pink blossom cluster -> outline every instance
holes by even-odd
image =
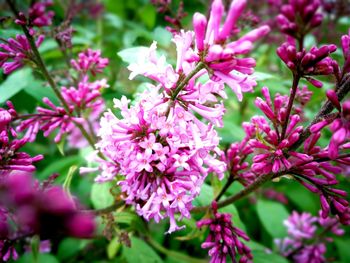
[[[170,224],[169,233],[182,228],[177,226],[175,219],[175,213],[181,213],[181,217],[189,217],[193,199],[199,194],[201,186],[208,173],[215,172],[222,178],[226,167],[224,163],[216,159],[221,153],[218,147],[219,138],[212,124],[207,125],[201,122],[192,114],[176,103],[173,107],[168,109],[168,102],[158,93],[157,87],[151,87],[152,91],[141,94],[142,100],[134,105],[129,107],[129,101],[124,97],[120,100],[114,100],[116,108],[120,109],[121,119],[114,115],[111,111],[107,112],[101,120],[101,128],[99,132],[101,139],[98,145],[99,149],[113,162],[114,166],[102,167],[102,172],[95,180],[100,181],[111,180],[118,174],[124,175],[125,179],[119,182],[127,203],[135,205],[137,212],[148,220],[153,219],[157,222],[166,217],[170,217]]]
[[[332,242],[333,239],[329,236],[332,234],[339,236],[344,235],[344,230],[340,228],[340,225],[337,219],[333,218],[323,219],[321,215],[317,217],[305,212],[300,214],[294,211],[292,213],[284,223],[287,228],[288,233],[288,237],[281,239],[275,239],[275,242],[281,254],[286,257],[291,258],[293,262],[300,263],[309,262],[320,263],[327,262],[325,257],[326,249],[326,243]]]
[[[108,59],[100,58],[100,51],[90,51],[80,53],[78,61],[72,60],[72,64],[80,75],[80,79],[77,83],[77,86],[68,87],[62,87],[60,91],[62,97],[67,107],[63,105],[57,106],[48,98],[44,98],[43,101],[46,107],[37,107],[37,113],[20,123],[17,127],[18,131],[27,131],[25,136],[30,142],[34,141],[39,130],[44,131],[44,136],[48,136],[53,132],[57,130],[54,140],[57,144],[65,135],[69,135],[68,140],[71,146],[77,148],[86,146],[88,143],[83,137],[77,125],[82,125],[82,127],[94,135],[94,130],[98,130],[98,120],[101,114],[104,110],[104,102],[101,96],[101,89],[108,87],[105,79],[97,80],[93,82],[89,81],[89,71],[93,74],[98,73],[108,65]],[[79,68],[75,66],[80,65]]]
[[[180,218],[189,217],[193,199],[199,194],[203,182],[209,173],[214,172],[222,180],[227,165],[219,159],[223,152],[218,148],[220,139],[214,127],[223,127],[222,117],[225,111],[221,98],[227,98],[224,88],[225,83],[229,84],[241,101],[243,92],[251,91],[256,82],[247,75],[252,74],[255,63],[252,58],[238,58],[238,56],[247,54],[252,48],[252,43],[263,36],[269,31],[268,27],[263,27],[246,34],[237,41],[226,43],[228,37],[239,32],[234,26],[246,3],[245,1],[234,1],[227,14],[228,21],[221,28],[220,23],[225,9],[221,0],[215,0],[212,5],[209,21],[201,14],[197,13],[193,17],[194,31],[182,31],[173,37],[177,53],[176,68],[166,62],[165,56],[157,56],[155,41],[151,46],[137,61],[128,67],[131,72],[130,80],[141,74],[158,83],[156,86],[148,84],[148,90],[140,95],[141,99],[130,106],[127,97],[115,101],[115,107],[120,110],[119,118],[111,111],[107,112],[102,119],[99,134],[100,140],[97,145],[99,149],[110,160],[106,161],[100,160],[100,174],[95,180],[100,181],[112,180],[118,173],[125,177],[119,182],[126,202],[135,206],[137,212],[147,220],[153,219],[157,222],[166,217],[170,218],[169,233],[182,228],[177,226],[174,213],[180,213]],[[197,80],[205,77],[209,73],[210,78],[202,82]]]
[[[27,25],[30,27],[41,27],[48,26],[52,24],[52,20],[55,14],[53,11],[47,11],[46,9],[54,4],[52,0],[40,0],[42,1],[34,2],[30,7],[28,13],[28,17],[22,12],[19,13],[19,17],[15,20],[16,23],[20,25]]]
[[[281,8],[280,13],[277,17],[277,23],[281,31],[286,34],[298,39],[302,38],[313,29],[321,24],[323,19],[323,16],[319,9],[320,7],[320,0],[289,0],[287,4],[283,5]]]
[[[6,40],[0,38],[0,53],[0,66],[5,74],[9,74],[15,70],[24,66],[28,62],[33,61],[33,54],[29,43],[25,35],[16,35],[16,39],[10,38]],[[44,39],[44,35],[40,35],[36,41],[36,46],[39,47]]]
[[[218,213],[217,202],[212,203],[213,218],[206,218],[201,220],[197,222],[197,228],[202,228],[207,225],[209,229],[209,234],[206,239],[204,243],[200,246],[205,249],[209,249],[208,253],[211,258],[210,263],[217,263],[226,262],[226,257],[229,255],[234,263],[237,254],[243,255],[242,256],[239,261],[240,263],[251,262],[252,258],[251,250],[239,239],[241,238],[245,240],[245,241],[249,241],[249,237],[240,229],[233,226],[232,215],[227,213]]]

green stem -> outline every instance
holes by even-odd
[[[67,103],[64,99],[57,86],[55,82],[48,71],[40,54],[36,46],[34,39],[30,34],[28,29],[25,25],[21,25],[23,31],[25,35],[29,42],[31,48],[35,57],[35,61],[41,72],[44,76],[57,97],[59,99],[67,113],[71,118],[72,116],[71,112],[70,114],[70,109]],[[88,142],[93,149],[96,150],[95,143],[93,139],[92,138],[81,124],[74,122]],[[16,17],[19,18],[18,11],[16,7],[12,1],[10,0],[6,0],[7,3]],[[104,155],[100,152],[98,154],[100,158],[106,159]]]
[[[193,77],[201,70],[205,68],[205,64],[203,62],[199,62],[196,66],[186,77],[177,87],[171,96],[171,98],[173,101],[176,100],[176,99],[178,95],[181,91],[188,83],[191,79]]]
[[[283,124],[282,131],[280,139],[282,141],[285,137],[286,130],[288,125],[290,115],[296,94],[300,77],[298,73],[294,74],[293,75],[293,82],[291,95],[290,95],[288,104],[287,108],[286,117]]]

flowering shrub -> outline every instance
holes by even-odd
[[[256,262],[346,262],[350,260],[347,249],[350,215],[348,196],[350,163],[350,35],[349,9],[344,1],[309,0],[259,1],[234,0],[230,1],[214,0],[207,4],[202,1],[66,1],[23,1],[5,0],[1,13],[0,65],[2,69],[0,93],[0,261],[39,262],[107,261],[114,262]]]

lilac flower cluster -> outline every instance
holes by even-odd
[[[327,262],[325,257],[326,249],[326,243],[332,242],[331,234],[339,236],[344,235],[344,230],[340,228],[340,225],[337,219],[333,218],[323,219],[320,212],[320,217],[315,217],[308,213],[303,213],[299,214],[294,210],[287,220],[284,221],[284,225],[287,227],[288,237],[281,239],[275,239],[275,242],[279,250],[282,255],[291,259],[296,263],[312,262],[319,263]]]
[[[193,199],[198,195],[204,180],[210,172],[214,172],[221,180],[226,169],[226,163],[218,159],[223,153],[218,147],[219,138],[214,128],[223,126],[222,118],[225,109],[221,99],[227,97],[224,88],[224,83],[228,83],[241,101],[243,92],[251,91],[256,82],[247,76],[253,73],[254,59],[237,57],[246,54],[252,49],[252,43],[270,31],[266,26],[246,34],[237,41],[225,43],[230,36],[239,32],[233,27],[245,5],[246,1],[234,1],[229,10],[225,24],[221,28],[220,23],[223,15],[224,7],[221,0],[215,0],[212,5],[211,14],[208,22],[202,14],[196,13],[193,19],[194,31],[182,31],[173,37],[177,52],[177,61],[175,69],[167,63],[164,56],[159,57],[156,53],[156,43],[154,42],[146,54],[128,67],[131,72],[130,80],[139,75],[143,75],[157,82],[157,86],[149,84],[146,91],[140,95],[141,99],[130,107],[127,97],[114,101],[115,105],[120,111],[121,119],[110,111],[105,114],[101,121],[101,128],[99,132],[100,141],[97,145],[100,151],[110,159],[106,161],[100,160],[100,175],[95,179],[100,182],[113,179],[117,174],[123,175],[125,179],[119,182],[126,202],[135,206],[138,213],[148,220],[153,218],[156,222],[166,217],[170,218],[169,233],[182,228],[177,226],[174,213],[181,213],[180,218],[189,217]],[[202,83],[196,80],[205,75],[209,71],[210,79]],[[195,43],[195,49],[191,48]]]
[[[80,53],[78,61],[72,60],[72,65],[76,70],[80,77],[76,87],[62,87],[60,91],[62,98],[67,106],[56,106],[52,101],[47,98],[43,99],[44,104],[48,107],[37,107],[37,113],[22,122],[17,127],[18,131],[26,131],[25,137],[30,141],[34,141],[39,130],[44,131],[44,136],[48,136],[57,129],[58,131],[54,139],[56,143],[60,141],[64,135],[68,135],[68,141],[70,146],[78,148],[88,145],[87,141],[83,137],[77,125],[82,125],[83,128],[93,134],[95,129],[98,129],[98,120],[100,115],[104,110],[104,102],[101,96],[101,89],[108,87],[105,79],[97,80],[93,82],[89,82],[89,72],[94,75],[101,72],[108,64],[108,59],[100,57],[100,51],[90,50]]]
[[[217,203],[213,201],[212,206],[212,210],[214,218],[206,218],[201,220],[197,222],[197,228],[202,228],[207,225],[209,229],[209,234],[206,239],[204,243],[200,246],[205,249],[209,249],[208,253],[211,257],[210,263],[217,263],[226,262],[226,257],[229,255],[234,263],[237,254],[243,255],[242,256],[239,261],[240,263],[251,262],[252,258],[253,258],[250,250],[239,238],[249,241],[249,237],[240,229],[233,226],[232,219],[232,215],[227,213],[218,213],[217,207]]]
[[[95,229],[95,225],[93,217],[87,213],[82,213],[77,210],[77,204],[75,204],[71,197],[66,194],[62,188],[55,186],[48,186],[43,188],[35,181],[34,181],[29,173],[14,173],[6,178],[1,178],[0,183],[0,257],[4,262],[11,258],[16,259],[17,255],[14,245],[21,239],[35,235],[39,235],[42,240],[53,238],[63,235],[71,236],[79,238],[91,238]]]

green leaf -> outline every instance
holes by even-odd
[[[65,179],[64,184],[63,182],[63,187],[68,194],[70,194],[70,187],[73,176],[78,167],[74,165],[69,169],[69,170]]]
[[[109,243],[107,247],[107,255],[109,259],[113,259],[117,254],[121,247],[121,243],[119,241],[119,237],[114,237]]]
[[[131,237],[131,247],[129,248],[125,246],[123,248],[123,255],[126,259],[128,263],[159,263],[163,262],[162,260],[156,252],[144,241],[140,239],[135,237]]]
[[[32,237],[31,242],[31,248],[34,260],[37,261],[38,259],[39,252],[40,246],[40,240],[39,236],[36,235]]]
[[[264,200],[258,200],[257,205],[257,212],[260,220],[263,225],[269,234],[274,238],[281,238],[287,236],[287,231],[284,225],[283,226],[283,222],[289,215],[287,209],[281,204],[276,202]]]
[[[143,7],[138,9],[138,14],[146,26],[151,29],[152,28],[154,27],[156,19],[156,11],[154,6],[150,4],[144,6]]]
[[[129,64],[135,63],[138,61],[139,57],[143,57],[145,53],[149,52],[149,47],[139,46],[138,47],[134,47],[125,49],[117,53],[122,59],[125,62]]]
[[[28,68],[24,68],[16,71],[10,75],[9,76],[0,86],[0,103],[4,103],[5,102],[16,94],[23,89],[27,87],[34,79],[32,75],[32,70]]]
[[[57,258],[50,254],[38,254],[37,260],[36,261],[32,253],[26,253],[17,260],[16,263],[59,263],[59,260],[58,262]]]
[[[91,200],[94,207],[94,208],[99,209],[107,207],[113,204],[114,202],[114,198],[110,192],[111,186],[113,185],[109,182],[105,183],[97,183],[93,184],[91,191]]]
[[[57,255],[57,256],[61,262],[66,262],[68,258],[72,258],[74,256],[86,245],[88,241],[84,240],[81,240],[73,238],[64,238],[59,244]]]
[[[271,252],[269,253],[265,251],[257,250],[252,250],[253,258],[254,256],[253,262],[256,263],[288,263],[288,260],[281,256],[277,254],[271,253]]]
[[[212,188],[208,184],[204,183],[201,188],[201,190],[199,196],[196,198],[195,198],[193,202],[194,206],[203,206],[211,204],[212,201],[214,197]]]
[[[350,250],[349,248],[350,240],[349,238],[345,239],[336,238],[334,241],[338,251],[339,255],[341,259],[341,262],[350,262]]]

